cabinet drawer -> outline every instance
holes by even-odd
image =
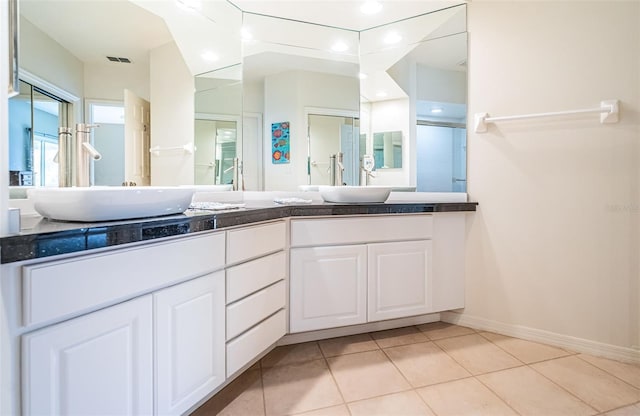
[[[228,231],[228,240],[227,263],[232,264],[278,251],[284,249],[286,242],[286,227],[284,221],[235,230]]]
[[[232,339],[254,325],[278,310],[285,307],[286,299],[285,282],[281,281],[273,285],[235,303],[227,307],[227,326],[226,328],[227,340]]]
[[[227,377],[231,376],[281,338],[286,332],[286,317],[284,309],[280,311],[234,340],[227,344]]]
[[[433,232],[432,215],[400,215],[396,216],[362,217],[291,220],[291,247],[302,246],[349,244],[407,240],[430,239]]]
[[[50,322],[77,315],[82,312],[111,304],[160,287],[192,277],[196,277],[224,267],[225,236],[223,232],[203,236],[133,248],[23,267],[23,324],[28,325]]]
[[[227,269],[227,304],[231,303],[274,283],[279,280],[284,279],[286,274],[286,257],[283,251]]]

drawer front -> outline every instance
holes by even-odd
[[[229,231],[228,238],[227,264],[231,264],[247,260],[284,249],[286,244],[286,226],[284,221]]]
[[[227,304],[234,302],[244,297],[276,282],[286,277],[286,257],[283,251],[227,269]]]
[[[29,325],[56,321],[117,302],[186,279],[199,276],[224,267],[225,237],[224,232],[182,240],[114,251],[105,253],[23,267],[22,271],[23,283],[23,324]]]
[[[396,216],[356,217],[346,218],[339,218],[291,220],[291,247],[322,245],[351,244],[391,241],[430,239],[433,233],[432,215],[399,215]]]
[[[232,339],[278,310],[285,307],[286,299],[286,291],[285,283],[283,280],[227,307],[227,340]]]
[[[231,376],[281,338],[286,334],[286,318],[285,311],[281,310],[263,322],[227,344],[227,377]]]

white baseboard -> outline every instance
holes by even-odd
[[[428,323],[437,322],[441,320],[440,313],[425,315],[375,322],[358,325],[321,330],[298,333],[288,334],[279,341],[277,345],[287,345],[345,336],[378,331]]]
[[[595,355],[616,360],[634,363],[640,363],[640,350],[632,348],[627,348],[570,336],[532,328],[500,322],[456,312],[442,312],[440,315],[443,322],[451,323],[478,329],[494,332],[505,335],[556,346],[573,351]]]

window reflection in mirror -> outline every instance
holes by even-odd
[[[402,168],[402,131],[391,131],[389,132],[381,132],[373,134],[373,153],[376,169],[385,169]]]
[[[99,163],[93,164],[94,185],[107,186],[120,186],[125,180],[125,109],[123,103],[119,102],[96,101],[92,100],[88,102],[90,124],[97,124],[101,127],[92,130],[93,138],[93,146],[102,156]]]
[[[20,86],[20,94],[9,100],[9,186],[58,186],[58,165],[56,159],[58,148],[58,127],[66,124],[66,107],[69,103],[43,90],[21,81]]]

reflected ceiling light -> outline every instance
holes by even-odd
[[[389,32],[384,38],[384,43],[388,45],[394,44],[399,42],[402,40],[402,36],[401,36],[396,32]]]
[[[368,79],[368,75],[364,73],[363,74],[362,72],[358,74],[358,78],[362,80],[366,79],[367,77]]]
[[[345,42],[341,41],[338,41],[331,46],[331,50],[335,52],[344,52],[348,50],[349,48],[347,44]]]
[[[443,108],[439,107],[435,107],[430,109],[431,113],[436,114],[442,113],[443,112]]]
[[[383,91],[378,91],[376,94],[377,97],[382,98],[383,98],[388,96],[387,92]]]
[[[177,5],[182,8],[184,9],[191,10],[201,10],[202,6],[202,0],[176,0]]]
[[[382,9],[382,5],[379,1],[375,1],[371,0],[370,1],[366,1],[362,4],[360,9],[363,14],[371,15],[374,14],[379,13]]]
[[[243,27],[241,30],[241,36],[243,40],[251,40],[253,39],[253,35],[250,30],[249,28]]]
[[[219,56],[214,53],[210,51],[205,51],[200,55],[203,60],[210,62],[214,62],[219,60]]]

